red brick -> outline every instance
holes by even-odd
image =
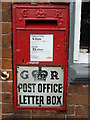
[[[0,37],[0,46],[5,47],[10,47],[11,45],[11,36],[10,35],[6,36],[7,35],[3,36],[5,35],[1,36]]]
[[[11,23],[2,23],[2,34],[11,34]]]
[[[2,83],[0,79],[0,92],[2,92]]]
[[[68,0],[50,0],[50,2],[57,3],[63,2],[68,3],[70,1]]]
[[[13,0],[13,3],[17,2],[15,3],[22,3],[20,2],[27,3],[28,2],[29,3],[32,1],[30,0]]]
[[[0,21],[0,34],[2,34],[2,23]],[[0,17],[2,17],[1,15],[0,13]],[[1,21],[1,18],[0,19]]]
[[[88,115],[90,119],[90,104],[88,107]]]
[[[9,10],[7,11],[2,11],[2,22],[11,22],[11,11]]]
[[[2,117],[2,104],[0,104],[0,120],[3,120],[1,119]]]
[[[88,95],[88,103],[90,106],[90,95]]]
[[[88,117],[89,116],[77,116],[73,115],[75,116],[66,116],[66,120],[89,120]]]
[[[67,106],[66,114],[69,115],[74,115],[74,113],[75,107],[73,106]]]
[[[50,114],[48,116],[52,118],[63,118],[63,120],[65,116],[65,112],[63,111],[64,112],[51,110],[47,112]]]
[[[2,113],[0,111],[0,120],[2,120]]]
[[[2,93],[2,103],[12,103],[13,102],[12,99],[12,94],[10,93]],[[0,93],[0,95],[1,95],[1,94]]]
[[[32,117],[32,120],[65,120],[65,118],[52,118],[51,116],[51,118],[43,116],[42,117],[40,116],[38,117]]]
[[[0,102],[0,110],[2,110],[2,104]]]
[[[13,113],[13,104],[2,104],[2,112],[3,114],[8,113]]]
[[[88,85],[80,84],[74,85],[76,84],[72,84],[68,86],[68,94],[75,94],[84,95],[88,95]]]
[[[31,0],[32,3],[50,3],[50,0]]]
[[[77,85],[77,94],[82,95],[88,95],[88,85],[80,84],[81,85]]]
[[[7,10],[11,9],[11,2],[2,2],[2,10]]]
[[[12,2],[12,0],[0,0],[3,2]]]
[[[67,104],[78,104],[83,105],[88,104],[88,95],[68,95],[67,98]]]
[[[12,52],[11,48],[0,48],[0,58],[11,58],[12,56]]]
[[[2,120],[14,120],[15,116],[14,114],[13,116],[13,112],[11,115],[11,112],[9,116],[9,114],[6,114],[2,115]]]
[[[2,22],[2,11],[0,11],[0,22]],[[0,33],[1,33],[1,32],[0,31]]]
[[[58,118],[56,119],[61,118],[63,118],[64,120],[65,114],[64,112],[63,112],[51,110],[49,111],[50,110],[46,111],[47,110],[37,111],[33,110],[32,113],[33,118],[54,118],[52,119]]]
[[[66,115],[66,120],[76,120],[76,116],[74,114],[73,116],[71,115],[72,116]]]
[[[67,115],[66,120],[90,120],[86,117],[88,116],[78,116],[80,117],[74,116],[68,116]]]
[[[68,86],[68,94],[76,94],[77,91],[76,86],[75,84],[71,84],[69,85]]]
[[[0,68],[2,68],[2,60],[0,60]],[[1,81],[1,76],[0,79]]]
[[[89,120],[88,115],[77,115],[75,120]]]
[[[32,116],[41,116],[39,115],[44,116],[48,116],[48,111],[44,110],[42,111],[38,110],[40,111],[33,110],[32,112]]]
[[[0,48],[2,45],[2,36],[0,34]]]
[[[88,106],[77,106],[76,109],[76,115],[85,115],[83,116],[88,115]]]
[[[13,114],[10,113],[10,115],[6,114],[5,113],[2,117],[3,119],[1,120],[29,120],[31,119],[27,117],[27,118],[23,116],[18,117],[17,115]]]
[[[2,92],[12,92],[12,82],[6,82],[8,81],[4,82],[0,82],[0,86],[2,83]]]
[[[0,58],[2,58],[2,48],[0,48]]]
[[[88,95],[90,95],[90,84],[88,84]]]
[[[2,4],[1,0],[0,1],[0,10],[2,10]]]
[[[30,114],[31,116],[30,111],[31,110],[24,111],[26,110],[19,111],[21,110],[17,110],[14,112],[17,117],[21,118],[22,117],[26,118],[30,118]]]
[[[33,115],[32,120],[41,120],[39,119],[44,120],[65,120],[65,118],[63,118],[59,117],[59,118],[51,116],[50,117],[46,116],[36,116],[38,117],[34,116]]]
[[[2,67],[2,69],[12,69],[12,60],[8,60],[2,59],[4,60],[0,60],[0,64]]]
[[[0,93],[0,102],[2,102],[2,93]]]

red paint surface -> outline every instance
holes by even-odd
[[[14,82],[14,108],[17,109],[26,109],[47,110],[65,110],[66,108],[66,103],[67,81],[67,71],[68,53],[68,43],[69,25],[69,6],[68,4],[58,5],[39,5],[21,4],[14,4],[13,7],[13,56]],[[34,66],[45,65],[60,66],[60,65],[64,67],[64,93],[63,106],[61,107],[23,107],[17,106],[17,89],[16,68],[17,65],[28,65],[32,66],[32,64],[30,64],[30,34],[53,34],[54,37],[53,42],[54,43],[53,50],[53,62],[40,62],[37,64],[33,64]],[[24,58],[24,63],[23,61]]]

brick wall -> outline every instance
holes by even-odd
[[[0,30],[3,30],[1,31],[0,32],[0,62],[1,70],[4,71],[8,71],[10,75],[10,78],[6,81],[4,81],[0,80],[0,107],[2,111],[1,113],[0,111],[0,116],[2,116],[2,119],[5,120],[12,118],[12,120],[14,119],[19,120],[24,120],[25,118],[31,120],[38,118],[47,118],[51,120],[51,118],[55,119],[64,120],[72,120],[78,118],[83,118],[86,120],[86,117],[88,120],[88,104],[90,104],[88,100],[90,97],[90,93],[88,93],[89,85],[85,84],[68,84],[67,95],[67,110],[63,112],[59,111],[52,111],[46,110],[40,111],[31,110],[33,111],[27,110],[29,111],[22,110],[24,111],[15,111],[13,105],[13,78],[12,61],[12,23],[11,14],[12,10],[11,9],[11,5],[15,2],[29,2],[30,4],[30,0],[13,0],[13,2],[2,2],[0,5],[0,12],[2,15],[2,22],[0,19]],[[60,0],[31,0],[31,2],[47,2],[47,3],[51,1],[52,2],[60,2]],[[63,0],[66,1],[68,0]]]

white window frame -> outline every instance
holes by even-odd
[[[73,59],[74,63],[90,63],[90,61],[87,59],[90,57],[90,53],[86,53],[85,50],[81,51],[80,48],[80,35],[81,21],[81,14],[82,4],[82,0],[76,0],[75,5],[75,20],[74,33],[74,50]]]

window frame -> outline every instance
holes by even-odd
[[[74,63],[90,63],[90,61],[87,59],[90,57],[90,53],[86,53],[83,49],[82,53],[80,50],[80,35],[81,21],[81,14],[82,4],[82,0],[76,0],[75,3],[75,20],[74,33],[74,47],[73,60]]]
[[[88,53],[80,53],[79,49],[80,41],[80,33],[78,37],[76,35],[76,39],[75,36],[75,29],[76,29],[75,27],[76,23],[75,25],[76,20],[75,22],[76,12],[75,10],[76,6],[76,2],[72,0],[72,2],[70,2],[69,11],[70,15],[69,19],[70,17],[69,22],[69,48],[68,63],[68,83],[72,84],[73,82],[73,84],[82,83],[90,83],[90,66],[89,68],[90,64],[88,63],[88,59],[86,58],[88,55],[87,54]],[[76,58],[77,50],[78,52],[77,59]],[[79,24],[80,26],[80,22],[78,19]],[[76,45],[74,44],[78,45],[77,46],[74,46]],[[76,47],[78,47],[78,49],[76,48]],[[85,58],[87,59],[85,61]],[[80,27],[79,30],[80,32]],[[86,55],[86,57],[84,56]],[[77,1],[78,3],[78,0]],[[78,44],[77,43],[78,41]]]

